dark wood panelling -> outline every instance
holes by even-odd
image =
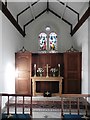
[[[74,93],[72,94],[77,93],[81,93],[81,53],[79,52],[68,52],[64,53],[64,91],[65,93],[69,93],[71,94]]]
[[[45,81],[38,82],[37,80],[36,85],[36,92],[39,93],[37,92],[41,93],[40,92],[44,93],[44,91],[51,91],[53,93],[59,93],[59,82],[57,81],[55,82],[54,80],[53,82],[49,81],[45,82],[47,81],[43,82]]]
[[[38,67],[42,67],[44,70],[43,76],[46,76],[46,67],[45,69],[47,63],[50,67],[49,70],[49,76],[51,76],[50,73],[50,68],[55,68],[53,67],[58,68],[58,64],[61,64],[61,75],[62,77],[64,73],[63,72],[63,54],[61,53],[42,53],[38,54],[34,53],[32,55],[32,75],[34,75],[34,71],[33,67],[35,63],[36,64],[38,69]]]

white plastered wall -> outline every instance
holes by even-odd
[[[23,38],[22,36],[16,29],[12,24],[5,16],[4,14],[0,13],[0,18],[1,16],[0,22],[0,26],[3,26],[1,27],[0,28],[0,36],[1,34],[0,39],[0,93],[15,93],[15,52],[16,52],[22,48],[23,44]],[[6,99],[3,99],[3,104],[5,103]],[[2,22],[1,20],[2,18]]]
[[[24,42],[25,48],[29,50],[30,51],[34,52],[38,52],[39,48],[38,43],[39,39],[38,37],[41,32],[43,32],[47,33],[48,36],[49,34],[49,33],[53,31],[57,33],[58,37],[57,40],[58,38],[58,52],[64,52],[70,48],[72,46],[73,42],[72,38],[70,34],[71,30],[70,32],[70,26],[62,20],[49,12],[48,14],[46,13],[45,13],[35,20],[30,24],[27,26],[26,27],[26,37],[24,38]],[[45,31],[45,27],[48,26],[52,27],[51,28],[51,30],[49,32]]]

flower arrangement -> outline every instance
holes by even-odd
[[[56,68],[51,68],[50,71],[53,75],[54,77],[55,75],[55,73],[59,70]]]
[[[41,77],[42,75],[42,74],[44,71],[44,69],[42,68],[38,68],[37,71],[38,72]]]

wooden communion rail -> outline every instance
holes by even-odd
[[[72,100],[76,100],[78,102],[75,103],[77,107],[78,108],[74,108],[76,109],[76,113],[74,114],[80,115],[80,107],[81,101],[84,107],[85,114],[83,115],[88,116],[88,112],[89,114],[90,112],[90,94],[63,94],[60,96],[61,100],[61,118],[63,118],[63,117],[65,113],[64,114],[64,109],[68,109],[68,114],[70,114],[71,116],[72,112]],[[32,117],[32,95],[28,94],[29,95],[25,94],[0,94],[0,98],[3,97],[7,97],[7,113],[9,116],[10,112],[10,99],[11,95],[13,97],[15,97],[15,102],[14,100],[15,104],[15,114],[17,114],[17,110],[18,106],[17,103],[18,105],[17,101],[18,97],[22,97],[23,98],[22,101],[23,101],[22,104],[22,114],[26,113],[25,112],[25,104],[26,106],[25,102],[25,98],[28,97],[30,98],[30,103],[27,103],[27,105],[30,109],[30,114]],[[68,105],[68,108],[63,108],[65,107],[64,103],[66,103],[63,101],[66,101]],[[89,112],[88,111],[89,109]]]
[[[64,113],[64,108],[65,110],[64,105],[64,101],[66,101],[67,99],[68,103],[68,113],[65,113],[71,115],[72,113],[72,106],[71,108],[72,104],[72,101],[76,100],[76,105],[77,107],[75,113],[76,115],[80,115],[81,114],[82,115],[80,112],[81,103],[82,105],[84,108],[83,108],[85,112],[84,115],[85,116],[90,116],[90,94],[62,94],[61,97],[61,116],[63,119]]]
[[[14,119],[16,119],[16,116],[14,115],[22,116],[21,118],[19,117],[19,118],[17,118],[17,119],[21,119],[22,117],[24,117],[24,119],[27,119],[27,118],[25,118],[27,115],[28,119],[30,119],[31,120],[32,117],[32,95],[29,94],[27,95],[27,94],[6,94],[5,93],[0,95],[1,96],[3,97],[1,99],[3,99],[4,96],[7,99],[7,105],[6,105],[6,108],[7,108],[6,113],[4,113],[5,115],[4,116],[7,116],[7,120],[10,117],[10,120],[11,118],[14,120]],[[18,111],[17,111],[18,105],[17,105],[18,103],[17,103],[18,102],[18,97],[21,97],[23,102],[21,106],[22,106],[22,113],[19,114]],[[14,101],[15,104],[14,104],[14,107],[15,109],[12,111],[13,113],[11,113],[10,108],[11,106],[10,106],[10,98],[13,97],[16,99]],[[26,97],[28,97],[28,98],[30,101],[27,105],[29,109],[30,113],[27,114],[25,111],[25,107],[26,107],[25,100]],[[15,116],[15,118],[12,118],[12,115]],[[6,118],[4,118],[2,117],[2,120],[4,119],[6,119]],[[26,115],[24,116],[24,115]],[[15,110],[15,111],[14,111]],[[1,112],[1,111],[0,111]],[[0,113],[1,114],[1,113]],[[2,113],[3,114],[3,113]]]
[[[30,101],[30,103],[26,105],[28,105],[30,109],[30,115],[32,115],[32,95],[28,94],[29,95],[25,94],[2,94],[2,98],[3,96],[7,96],[7,114],[11,113],[10,112],[10,97],[15,97],[15,114],[17,114],[17,110],[18,106],[17,105],[17,101],[18,97],[22,97],[23,99],[22,110],[24,111],[22,113],[24,114],[25,113],[24,108],[25,110],[25,104],[26,106],[25,102],[25,98],[28,97],[29,97]]]

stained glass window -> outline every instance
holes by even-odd
[[[45,33],[40,33],[39,36],[39,46],[40,50],[47,50],[47,34]]]
[[[55,50],[57,50],[57,34],[54,32],[53,32],[49,34],[49,49],[50,51]]]

